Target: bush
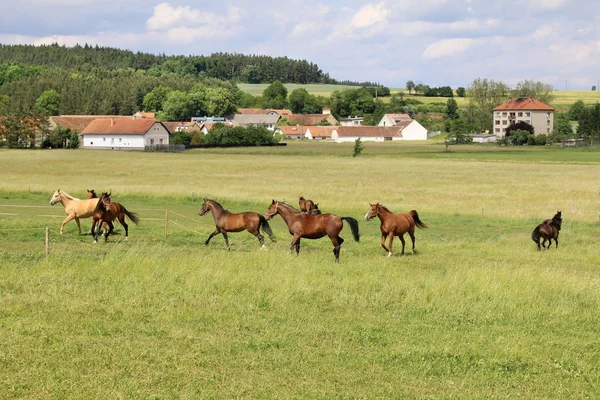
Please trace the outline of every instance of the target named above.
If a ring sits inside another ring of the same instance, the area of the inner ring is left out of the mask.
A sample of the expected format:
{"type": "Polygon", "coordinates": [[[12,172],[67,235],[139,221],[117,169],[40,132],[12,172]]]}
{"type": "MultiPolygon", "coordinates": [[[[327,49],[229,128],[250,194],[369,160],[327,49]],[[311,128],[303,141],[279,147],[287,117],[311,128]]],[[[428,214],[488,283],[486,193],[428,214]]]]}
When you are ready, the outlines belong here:
{"type": "Polygon", "coordinates": [[[516,129],[518,130],[513,130],[510,135],[506,135],[506,139],[507,138],[509,143],[513,145],[518,146],[524,145],[529,143],[530,137],[533,141],[534,140],[534,136],[530,133],[528,131],[522,130],[516,129]]]}
{"type": "Polygon", "coordinates": [[[241,126],[235,127],[226,126],[222,124],[216,124],[213,128],[205,137],[204,143],[216,145],[235,146],[255,146],[272,144],[276,144],[277,142],[272,132],[271,132],[264,126],[246,128],[241,126]]]}

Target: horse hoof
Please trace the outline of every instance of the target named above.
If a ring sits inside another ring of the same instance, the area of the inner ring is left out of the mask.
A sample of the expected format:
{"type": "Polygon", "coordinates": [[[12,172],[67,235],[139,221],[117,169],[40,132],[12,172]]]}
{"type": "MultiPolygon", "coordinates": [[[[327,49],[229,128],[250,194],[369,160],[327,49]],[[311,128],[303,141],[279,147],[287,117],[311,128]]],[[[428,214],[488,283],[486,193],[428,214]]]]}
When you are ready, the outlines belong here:
{"type": "Polygon", "coordinates": [[[388,252],[388,253],[387,257],[391,257],[392,256],[392,252],[388,252]]]}

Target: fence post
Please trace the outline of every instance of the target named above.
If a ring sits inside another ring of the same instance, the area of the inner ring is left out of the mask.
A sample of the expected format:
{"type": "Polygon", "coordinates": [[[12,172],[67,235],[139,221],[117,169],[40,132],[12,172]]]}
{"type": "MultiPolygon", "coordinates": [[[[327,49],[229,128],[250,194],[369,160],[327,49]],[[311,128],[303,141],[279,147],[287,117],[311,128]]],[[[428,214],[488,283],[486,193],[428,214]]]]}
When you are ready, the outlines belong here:
{"type": "Polygon", "coordinates": [[[50,246],[49,233],[49,229],[47,226],[45,229],[45,253],[47,258],[49,255],[50,246]]]}
{"type": "Polygon", "coordinates": [[[166,209],[165,216],[165,238],[167,238],[168,234],[168,209],[166,209]]]}

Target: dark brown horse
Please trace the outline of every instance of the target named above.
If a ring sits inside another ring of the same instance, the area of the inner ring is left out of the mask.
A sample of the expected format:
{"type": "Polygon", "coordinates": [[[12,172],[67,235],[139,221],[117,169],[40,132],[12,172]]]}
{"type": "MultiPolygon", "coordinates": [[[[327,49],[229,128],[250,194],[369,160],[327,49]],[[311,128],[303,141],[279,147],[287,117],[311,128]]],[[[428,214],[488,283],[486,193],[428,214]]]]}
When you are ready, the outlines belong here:
{"type": "Polygon", "coordinates": [[[87,191],[87,198],[89,199],[98,198],[97,194],[95,193],[94,189],[89,190],[88,188],[87,191]]]}
{"type": "Polygon", "coordinates": [[[93,214],[93,221],[91,231],[94,238],[94,243],[97,243],[101,225],[104,223],[108,226],[108,230],[104,231],[105,242],[114,228],[113,221],[117,218],[125,230],[125,240],[128,240],[128,226],[125,220],[126,216],[137,225],[139,222],[139,218],[136,213],[130,212],[121,203],[111,203],[110,198],[110,193],[103,192],[99,200],[93,214]]]}
{"type": "Polygon", "coordinates": [[[276,241],[273,233],[265,217],[255,212],[232,213],[225,209],[216,201],[208,199],[204,199],[202,206],[198,212],[200,216],[204,216],[207,212],[212,212],[214,220],[216,226],[216,230],[210,234],[204,245],[208,245],[210,240],[221,232],[225,240],[228,250],[230,250],[230,246],[228,240],[227,232],[240,232],[246,230],[258,239],[261,247],[264,248],[264,236],[260,233],[260,229],[267,233],[271,241],[276,241]]]}
{"type": "Polygon", "coordinates": [[[312,239],[318,239],[327,235],[330,239],[334,247],[333,252],[335,257],[335,261],[339,262],[340,249],[344,239],[338,236],[343,227],[343,220],[347,221],[350,225],[354,240],[358,242],[360,238],[358,224],[357,220],[351,217],[340,217],[331,213],[317,215],[313,215],[300,212],[294,208],[289,204],[273,200],[265,215],[266,219],[271,219],[277,214],[281,215],[288,227],[290,233],[293,237],[290,247],[291,252],[294,248],[299,255],[301,238],[312,239]]]}
{"type": "Polygon", "coordinates": [[[554,239],[556,248],[558,248],[558,238],[562,223],[562,216],[561,211],[557,211],[553,218],[545,220],[534,229],[531,236],[533,241],[537,244],[538,251],[542,247],[549,249],[551,247],[552,239],[554,239]],[[540,245],[540,239],[544,239],[543,240],[540,245]],[[548,246],[546,248],[546,242],[548,242],[548,246]]]}
{"type": "Polygon", "coordinates": [[[412,210],[407,214],[394,214],[384,206],[379,203],[370,204],[370,208],[364,217],[366,221],[378,216],[381,222],[380,229],[382,234],[381,241],[381,245],[384,250],[388,252],[388,257],[392,255],[392,245],[394,236],[398,236],[402,244],[402,251],[401,255],[403,255],[405,250],[405,244],[404,235],[407,231],[412,241],[412,250],[415,254],[415,226],[422,229],[428,227],[420,220],[416,210],[412,210]],[[387,248],[385,245],[385,241],[389,235],[389,244],[387,248]]]}
{"type": "MultiPolygon", "coordinates": [[[[305,213],[309,213],[313,210],[318,210],[318,203],[315,204],[312,200],[303,198],[302,195],[299,199],[299,205],[300,211],[305,213]]],[[[316,215],[317,215],[321,212],[314,212],[311,214],[316,215]]]]}

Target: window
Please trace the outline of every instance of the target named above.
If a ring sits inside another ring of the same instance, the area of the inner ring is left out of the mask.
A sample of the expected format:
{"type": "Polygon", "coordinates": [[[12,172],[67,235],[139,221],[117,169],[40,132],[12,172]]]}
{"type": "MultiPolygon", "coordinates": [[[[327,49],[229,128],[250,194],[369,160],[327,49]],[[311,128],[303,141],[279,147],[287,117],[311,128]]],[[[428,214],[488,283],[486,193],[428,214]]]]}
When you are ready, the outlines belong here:
{"type": "Polygon", "coordinates": [[[500,128],[495,128],[495,132],[499,133],[500,132],[500,128]]]}
{"type": "Polygon", "coordinates": [[[550,120],[547,120],[547,125],[550,125],[550,120]]]}
{"type": "Polygon", "coordinates": [[[106,140],[106,138],[103,138],[103,142],[107,141],[106,140]]]}
{"type": "Polygon", "coordinates": [[[507,120],[503,120],[502,123],[502,125],[507,125],[507,120]]]}
{"type": "Polygon", "coordinates": [[[159,144],[163,144],[163,140],[161,137],[159,140],[159,144]]]}
{"type": "Polygon", "coordinates": [[[504,117],[508,116],[507,115],[507,112],[503,112],[502,115],[504,117]]]}
{"type": "Polygon", "coordinates": [[[119,138],[119,142],[122,142],[122,138],[119,138]]]}
{"type": "Polygon", "coordinates": [[[525,116],[530,117],[531,113],[530,112],[526,112],[525,115],[525,116]]]}
{"type": "Polygon", "coordinates": [[[495,120],[495,125],[500,125],[500,120],[495,120]]]}
{"type": "Polygon", "coordinates": [[[153,145],[154,143],[154,139],[152,139],[154,138],[150,139],[150,144],[153,145]]]}
{"type": "Polygon", "coordinates": [[[523,116],[523,112],[518,112],[518,116],[521,117],[523,116]]]}

